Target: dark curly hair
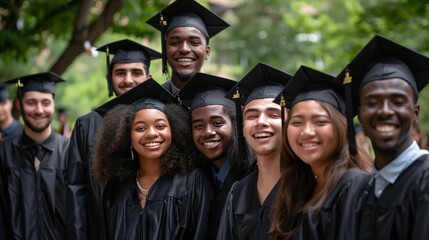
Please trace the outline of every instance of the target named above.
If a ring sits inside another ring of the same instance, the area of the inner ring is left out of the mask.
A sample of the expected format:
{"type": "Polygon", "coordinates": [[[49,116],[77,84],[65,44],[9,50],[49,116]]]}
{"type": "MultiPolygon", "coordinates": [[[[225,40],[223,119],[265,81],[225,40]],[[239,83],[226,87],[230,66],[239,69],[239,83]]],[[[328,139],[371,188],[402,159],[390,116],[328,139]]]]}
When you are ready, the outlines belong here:
{"type": "MultiPolygon", "coordinates": [[[[136,114],[133,107],[128,105],[118,105],[109,111],[104,117],[104,123],[96,138],[95,151],[93,158],[94,165],[92,170],[95,178],[99,183],[105,183],[112,179],[118,181],[122,184],[135,180],[139,164],[138,160],[132,160],[131,153],[131,137],[130,139],[131,126],[136,114]]],[[[171,145],[161,160],[162,176],[171,175],[177,172],[184,174],[190,171],[196,167],[196,149],[193,145],[191,131],[190,127],[187,123],[189,122],[189,115],[181,106],[173,103],[166,105],[164,113],[166,114],[171,127],[172,137],[172,141],[171,145]]],[[[135,157],[137,153],[133,149],[135,157]]]]}

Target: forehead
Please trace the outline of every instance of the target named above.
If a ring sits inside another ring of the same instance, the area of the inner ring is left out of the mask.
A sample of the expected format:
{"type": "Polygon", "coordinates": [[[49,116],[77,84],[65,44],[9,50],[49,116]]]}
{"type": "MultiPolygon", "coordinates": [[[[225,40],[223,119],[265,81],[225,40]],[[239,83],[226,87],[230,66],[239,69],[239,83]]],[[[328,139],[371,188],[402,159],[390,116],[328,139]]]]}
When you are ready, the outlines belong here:
{"type": "Polygon", "coordinates": [[[319,101],[313,100],[306,100],[297,103],[291,108],[289,114],[290,112],[291,116],[298,114],[302,114],[319,115],[326,115],[328,114],[326,110],[319,101]]]}
{"type": "Polygon", "coordinates": [[[168,121],[168,119],[166,115],[162,112],[156,109],[142,109],[135,113],[135,115],[134,122],[141,121],[147,122],[154,121],[161,119],[168,121]]]}
{"type": "Polygon", "coordinates": [[[115,70],[132,69],[140,69],[144,70],[144,63],[140,62],[138,62],[124,63],[118,62],[113,64],[113,68],[111,69],[115,70]]]}
{"type": "Polygon", "coordinates": [[[46,99],[53,100],[53,94],[51,93],[46,93],[34,91],[28,91],[23,94],[23,101],[31,99],[40,100],[46,99]]]}
{"type": "Polygon", "coordinates": [[[191,117],[194,118],[209,118],[213,116],[221,116],[227,118],[229,118],[228,114],[224,111],[224,106],[222,105],[205,105],[207,106],[203,106],[193,109],[191,113],[191,117]]]}
{"type": "Polygon", "coordinates": [[[167,37],[168,39],[173,38],[198,38],[205,39],[204,35],[199,30],[194,27],[175,27],[177,28],[173,28],[169,33],[167,37]]]}
{"type": "Polygon", "coordinates": [[[393,94],[398,95],[406,95],[411,98],[415,97],[414,96],[414,92],[412,88],[405,80],[398,78],[392,78],[394,79],[375,80],[367,83],[361,87],[359,94],[361,98],[373,96],[373,97],[378,96],[389,95],[393,94]]]}
{"type": "Polygon", "coordinates": [[[277,104],[273,102],[274,100],[274,98],[266,98],[262,99],[256,99],[251,101],[247,104],[245,105],[244,109],[244,113],[249,110],[265,111],[266,110],[279,110],[280,112],[281,108],[280,105],[277,104]]]}

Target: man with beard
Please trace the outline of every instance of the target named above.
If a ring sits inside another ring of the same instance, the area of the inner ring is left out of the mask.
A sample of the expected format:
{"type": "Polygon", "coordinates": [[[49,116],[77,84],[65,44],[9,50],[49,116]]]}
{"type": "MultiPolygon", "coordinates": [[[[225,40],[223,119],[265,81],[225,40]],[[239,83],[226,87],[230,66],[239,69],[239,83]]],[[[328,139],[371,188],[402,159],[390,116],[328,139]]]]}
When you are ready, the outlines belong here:
{"type": "MultiPolygon", "coordinates": [[[[68,239],[99,239],[104,230],[103,229],[102,209],[100,203],[103,191],[103,187],[98,185],[94,180],[91,169],[93,164],[92,159],[94,148],[95,137],[99,129],[103,123],[103,115],[106,109],[97,109],[77,119],[70,139],[69,156],[69,165],[68,169],[69,173],[68,182],[69,186],[67,200],[68,200],[67,211],[67,235],[68,239]]],[[[115,95],[119,96],[133,88],[139,84],[151,78],[149,70],[151,60],[160,58],[161,54],[152,49],[130,40],[126,39],[106,44],[96,50],[106,52],[107,64],[107,80],[109,96],[115,95]],[[110,54],[114,54],[113,58],[110,62],[110,54]]]]}
{"type": "Polygon", "coordinates": [[[6,141],[0,145],[0,193],[1,217],[4,227],[6,239],[65,239],[66,206],[67,174],[67,155],[68,139],[54,132],[51,127],[51,122],[53,117],[55,105],[55,83],[65,81],[54,73],[48,72],[21,77],[7,81],[8,84],[16,84],[18,88],[19,109],[24,121],[24,130],[22,134],[6,141]]]}
{"type": "Polygon", "coordinates": [[[349,99],[348,105],[358,116],[365,133],[371,140],[375,155],[372,175],[367,187],[363,192],[359,205],[352,211],[359,213],[357,217],[360,221],[360,227],[357,235],[350,229],[351,239],[356,236],[360,239],[427,239],[429,232],[428,224],[425,220],[429,215],[429,156],[428,151],[421,149],[413,139],[413,126],[418,120],[420,109],[418,102],[419,93],[427,84],[429,80],[429,58],[381,36],[377,35],[365,46],[336,80],[345,80],[346,87],[351,87],[353,98],[349,99]]]}
{"type": "Polygon", "coordinates": [[[179,93],[179,97],[185,104],[190,100],[188,104],[190,111],[193,141],[199,152],[199,162],[203,167],[215,190],[215,196],[212,202],[207,233],[207,239],[215,239],[226,197],[233,183],[244,177],[249,166],[248,161],[241,160],[238,155],[238,136],[234,101],[225,98],[225,94],[237,83],[235,81],[215,76],[202,73],[197,73],[192,79],[179,93]]]}
{"type": "Polygon", "coordinates": [[[9,98],[9,93],[4,84],[0,84],[0,143],[10,138],[12,138],[22,133],[23,127],[17,120],[13,118],[12,113],[13,101],[9,98]]]}
{"type": "Polygon", "coordinates": [[[171,79],[162,85],[175,96],[195,74],[201,71],[204,61],[208,59],[211,51],[209,43],[209,39],[230,25],[216,15],[195,1],[191,1],[177,0],[162,10],[152,18],[147,21],[147,23],[159,30],[161,34],[163,69],[164,74],[168,74],[167,61],[172,70],[171,79]]]}

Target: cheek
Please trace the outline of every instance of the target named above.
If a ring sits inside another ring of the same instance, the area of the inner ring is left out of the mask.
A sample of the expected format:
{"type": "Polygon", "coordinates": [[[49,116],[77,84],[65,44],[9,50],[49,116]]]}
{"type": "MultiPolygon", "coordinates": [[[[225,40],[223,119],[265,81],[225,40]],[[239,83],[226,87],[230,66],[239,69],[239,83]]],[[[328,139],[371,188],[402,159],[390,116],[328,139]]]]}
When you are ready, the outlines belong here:
{"type": "Polygon", "coordinates": [[[295,143],[295,142],[297,139],[299,135],[299,129],[293,128],[288,128],[287,130],[286,137],[290,145],[296,144],[295,143]]]}

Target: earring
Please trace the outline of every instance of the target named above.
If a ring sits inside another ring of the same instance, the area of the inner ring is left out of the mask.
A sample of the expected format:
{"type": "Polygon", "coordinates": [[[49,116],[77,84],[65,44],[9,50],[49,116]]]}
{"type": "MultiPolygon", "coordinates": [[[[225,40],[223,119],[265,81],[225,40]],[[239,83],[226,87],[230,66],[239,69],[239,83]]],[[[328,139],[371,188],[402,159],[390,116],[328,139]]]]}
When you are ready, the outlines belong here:
{"type": "Polygon", "coordinates": [[[132,161],[134,161],[134,155],[133,148],[134,147],[130,146],[131,158],[132,161]]]}

